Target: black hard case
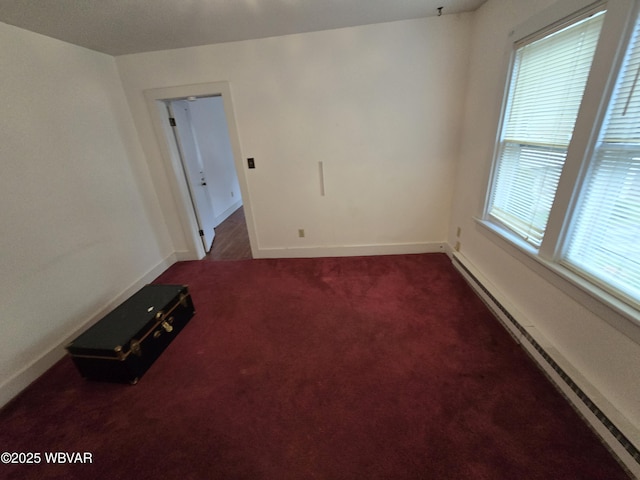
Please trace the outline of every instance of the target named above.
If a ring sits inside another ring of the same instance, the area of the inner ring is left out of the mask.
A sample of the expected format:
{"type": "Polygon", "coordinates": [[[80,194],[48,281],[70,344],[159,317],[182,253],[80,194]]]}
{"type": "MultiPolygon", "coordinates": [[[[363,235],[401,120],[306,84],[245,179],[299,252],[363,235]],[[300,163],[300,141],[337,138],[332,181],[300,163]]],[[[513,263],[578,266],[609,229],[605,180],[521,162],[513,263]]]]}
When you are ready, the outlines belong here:
{"type": "Polygon", "coordinates": [[[147,285],[78,337],[66,347],[73,361],[83,377],[90,379],[135,384],[195,314],[194,306],[186,285],[147,285]]]}

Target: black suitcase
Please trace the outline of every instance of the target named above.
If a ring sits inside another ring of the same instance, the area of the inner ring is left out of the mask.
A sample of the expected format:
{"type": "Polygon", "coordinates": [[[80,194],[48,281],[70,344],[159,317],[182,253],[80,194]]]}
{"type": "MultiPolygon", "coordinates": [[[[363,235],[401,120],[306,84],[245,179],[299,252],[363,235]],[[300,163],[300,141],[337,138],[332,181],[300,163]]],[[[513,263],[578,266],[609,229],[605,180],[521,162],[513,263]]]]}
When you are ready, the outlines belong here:
{"type": "Polygon", "coordinates": [[[179,285],[147,285],[65,347],[82,376],[88,379],[135,384],[195,314],[193,303],[187,286],[179,285]]]}

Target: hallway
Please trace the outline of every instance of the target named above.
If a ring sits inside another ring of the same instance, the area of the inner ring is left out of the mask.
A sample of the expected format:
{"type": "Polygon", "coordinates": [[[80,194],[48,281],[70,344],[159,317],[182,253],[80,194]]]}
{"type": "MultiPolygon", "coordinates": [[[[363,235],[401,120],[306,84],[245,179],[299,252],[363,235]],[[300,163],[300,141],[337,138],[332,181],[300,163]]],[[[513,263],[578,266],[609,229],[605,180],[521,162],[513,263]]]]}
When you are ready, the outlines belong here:
{"type": "Polygon", "coordinates": [[[216,261],[225,260],[237,260],[252,259],[252,256],[244,212],[244,208],[241,207],[215,228],[215,236],[211,251],[205,256],[204,260],[216,261]]]}

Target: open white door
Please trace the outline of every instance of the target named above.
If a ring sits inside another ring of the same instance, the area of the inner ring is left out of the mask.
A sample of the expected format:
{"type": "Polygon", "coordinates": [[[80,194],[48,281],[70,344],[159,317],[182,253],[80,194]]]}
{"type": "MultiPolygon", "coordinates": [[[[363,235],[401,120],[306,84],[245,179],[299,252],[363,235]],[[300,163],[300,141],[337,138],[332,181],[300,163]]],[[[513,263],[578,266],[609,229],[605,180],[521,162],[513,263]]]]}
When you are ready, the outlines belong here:
{"type": "Polygon", "coordinates": [[[215,235],[214,226],[215,217],[210,195],[207,190],[207,184],[201,157],[192,129],[189,114],[184,100],[167,101],[167,109],[182,162],[183,167],[200,232],[205,252],[210,252],[215,235]]]}

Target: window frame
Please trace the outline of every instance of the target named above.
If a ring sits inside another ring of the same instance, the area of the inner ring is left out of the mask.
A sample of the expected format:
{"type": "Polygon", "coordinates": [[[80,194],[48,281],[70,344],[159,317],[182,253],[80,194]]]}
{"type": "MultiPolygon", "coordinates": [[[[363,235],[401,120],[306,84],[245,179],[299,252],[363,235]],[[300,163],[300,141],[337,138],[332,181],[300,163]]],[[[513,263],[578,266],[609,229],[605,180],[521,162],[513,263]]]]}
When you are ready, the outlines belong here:
{"type": "Polygon", "coordinates": [[[640,0],[561,0],[510,32],[507,47],[508,57],[504,74],[503,95],[499,120],[496,130],[491,166],[487,180],[482,212],[476,220],[492,238],[510,253],[538,272],[546,279],[590,309],[640,344],[640,311],[623,299],[561,264],[562,256],[570,230],[577,202],[594,150],[633,30],[640,13],[640,0]],[[501,143],[501,135],[507,110],[516,51],[524,40],[534,41],[547,35],[591,12],[603,7],[607,10],[586,86],[554,201],[549,216],[542,243],[536,248],[494,220],[489,214],[501,143]]]}
{"type": "MultiPolygon", "coordinates": [[[[567,27],[581,22],[596,14],[604,12],[606,17],[606,1],[591,1],[588,5],[568,15],[564,15],[544,28],[531,32],[526,27],[512,32],[509,46],[510,52],[509,64],[504,91],[501,114],[494,150],[491,177],[488,185],[483,218],[488,221],[496,224],[517,238],[522,238],[522,243],[527,246],[528,251],[540,251],[543,242],[536,246],[534,242],[528,240],[529,236],[519,235],[514,225],[509,226],[498,217],[492,215],[495,205],[498,173],[500,169],[501,161],[506,161],[502,154],[506,148],[505,132],[508,114],[513,106],[512,90],[515,86],[514,77],[516,71],[518,51],[522,48],[527,46],[563,30],[567,27]]],[[[521,145],[533,150],[539,148],[540,152],[553,149],[554,145],[543,143],[525,143],[521,145]]],[[[556,145],[555,148],[565,156],[565,166],[569,153],[570,144],[565,148],[556,145]]],[[[535,226],[530,223],[524,222],[523,226],[530,228],[535,226]]],[[[542,233],[543,241],[546,234],[547,227],[542,233]]],[[[602,36],[603,26],[599,37],[602,36]]],[[[564,167],[560,171],[561,176],[564,167]]],[[[547,167],[552,165],[548,162],[547,167]]],[[[578,114],[582,108],[579,107],[578,114]]]]}

